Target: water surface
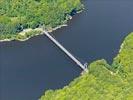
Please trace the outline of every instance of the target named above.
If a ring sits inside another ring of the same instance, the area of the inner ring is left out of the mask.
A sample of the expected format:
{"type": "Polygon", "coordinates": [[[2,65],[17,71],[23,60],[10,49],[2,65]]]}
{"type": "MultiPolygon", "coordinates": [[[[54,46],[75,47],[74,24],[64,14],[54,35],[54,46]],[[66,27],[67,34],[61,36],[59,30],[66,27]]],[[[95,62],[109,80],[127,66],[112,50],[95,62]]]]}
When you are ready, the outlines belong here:
{"type": "MultiPolygon", "coordinates": [[[[51,42],[48,38],[43,35],[29,39],[28,41],[22,42],[14,41],[10,42],[6,42],[0,43],[0,96],[1,100],[36,100],[48,89],[56,89],[61,88],[80,75],[81,69],[51,42]]],[[[118,52],[120,45],[124,38],[129,32],[133,31],[133,21],[132,23],[133,15],[133,1],[131,0],[85,0],[84,2],[86,9],[82,13],[75,16],[72,21],[69,22],[69,26],[58,30],[51,33],[70,51],[77,57],[82,61],[86,61],[90,63],[95,60],[104,58],[110,63],[115,56],[118,52]]]]}

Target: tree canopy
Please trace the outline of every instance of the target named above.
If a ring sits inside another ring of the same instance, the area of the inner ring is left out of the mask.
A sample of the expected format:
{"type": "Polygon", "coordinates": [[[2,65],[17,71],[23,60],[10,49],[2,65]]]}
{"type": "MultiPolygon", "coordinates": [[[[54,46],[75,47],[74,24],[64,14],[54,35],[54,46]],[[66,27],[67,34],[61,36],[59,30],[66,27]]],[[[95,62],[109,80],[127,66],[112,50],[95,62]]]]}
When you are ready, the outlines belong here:
{"type": "Polygon", "coordinates": [[[108,63],[104,60],[101,60],[95,61],[89,65],[89,72],[84,74],[77,78],[67,86],[66,85],[63,89],[55,90],[50,90],[46,91],[44,95],[39,99],[42,100],[133,100],[133,33],[132,33],[127,36],[122,45],[119,53],[116,58],[115,57],[112,65],[106,64],[108,63]]]}
{"type": "Polygon", "coordinates": [[[46,28],[46,29],[50,28],[54,28],[65,23],[68,18],[68,14],[69,16],[73,10],[74,10],[78,11],[82,9],[83,5],[81,4],[80,0],[0,0],[0,39],[2,39],[2,36],[6,38],[7,34],[8,35],[12,36],[17,34],[25,29],[30,28],[34,29],[39,27],[42,26],[46,28]]]}

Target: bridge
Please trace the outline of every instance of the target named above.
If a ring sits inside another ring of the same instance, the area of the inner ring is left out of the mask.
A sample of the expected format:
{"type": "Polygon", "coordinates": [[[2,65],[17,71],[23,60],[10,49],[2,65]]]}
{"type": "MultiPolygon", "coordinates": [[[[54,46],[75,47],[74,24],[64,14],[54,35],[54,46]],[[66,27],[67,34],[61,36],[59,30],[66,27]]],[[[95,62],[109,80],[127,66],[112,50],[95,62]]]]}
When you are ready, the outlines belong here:
{"type": "Polygon", "coordinates": [[[58,47],[69,57],[82,69],[84,70],[82,71],[88,72],[87,64],[83,64],[77,59],[66,49],[53,37],[46,31],[43,31],[44,34],[55,44],[56,44],[57,48],[58,47]]]}

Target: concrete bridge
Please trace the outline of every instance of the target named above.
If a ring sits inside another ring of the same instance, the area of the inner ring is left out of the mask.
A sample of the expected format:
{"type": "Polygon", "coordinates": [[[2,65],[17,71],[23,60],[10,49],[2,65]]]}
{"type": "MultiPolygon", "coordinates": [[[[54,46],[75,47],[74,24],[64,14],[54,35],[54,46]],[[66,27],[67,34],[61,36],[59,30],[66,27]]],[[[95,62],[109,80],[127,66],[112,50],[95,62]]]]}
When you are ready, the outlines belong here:
{"type": "Polygon", "coordinates": [[[82,71],[88,72],[88,70],[87,66],[88,68],[87,64],[83,64],[77,59],[66,49],[53,37],[46,31],[43,31],[43,32],[55,45],[56,43],[56,47],[57,46],[69,57],[82,69],[84,70],[82,71]]]}

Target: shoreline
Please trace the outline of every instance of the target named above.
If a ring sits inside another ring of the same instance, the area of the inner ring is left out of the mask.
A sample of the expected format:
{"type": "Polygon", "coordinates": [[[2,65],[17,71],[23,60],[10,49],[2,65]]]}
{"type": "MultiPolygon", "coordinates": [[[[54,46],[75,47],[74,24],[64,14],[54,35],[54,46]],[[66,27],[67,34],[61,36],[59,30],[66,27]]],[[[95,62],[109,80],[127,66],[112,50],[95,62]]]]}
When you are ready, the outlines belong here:
{"type": "MultiPolygon", "coordinates": [[[[25,38],[24,39],[17,39],[17,38],[13,38],[13,39],[3,39],[3,40],[0,40],[0,43],[2,43],[2,42],[10,42],[10,41],[20,41],[20,42],[23,42],[33,37],[38,36],[38,35],[43,35],[44,34],[43,31],[46,31],[50,33],[56,30],[66,26],[65,27],[68,26],[67,23],[69,20],[72,20],[73,16],[69,16],[68,19],[64,20],[64,24],[60,25],[57,26],[57,27],[49,29],[48,30],[46,29],[46,30],[44,30],[43,28],[35,28],[35,29],[31,29],[32,28],[24,29],[24,30],[16,35],[16,37],[18,36],[24,36],[25,38]],[[31,35],[29,37],[26,37],[26,35],[28,32],[37,32],[36,34],[31,35]],[[27,31],[30,30],[30,31],[27,31]],[[38,32],[37,31],[38,31],[38,32]]],[[[76,15],[80,13],[84,10],[84,8],[80,11],[77,12],[76,15]]]]}
{"type": "MultiPolygon", "coordinates": [[[[14,41],[15,40],[15,41],[22,41],[22,42],[25,41],[35,36],[42,35],[44,34],[43,31],[46,31],[50,33],[52,32],[63,27],[68,26],[67,24],[60,25],[52,29],[47,31],[47,30],[43,30],[43,28],[35,28],[35,29],[32,29],[29,32],[32,32],[32,31],[38,31],[38,33],[32,36],[32,35],[31,36],[24,39],[3,39],[3,40],[0,40],[0,44],[1,42],[10,42],[10,41],[14,41]],[[41,29],[39,31],[37,29],[41,29]],[[40,31],[40,32],[39,32],[40,31]]],[[[24,32],[25,30],[28,30],[28,29],[26,29],[23,31],[17,34],[16,36],[21,35],[21,36],[25,36],[26,35],[26,33],[28,33],[28,32],[24,32]],[[21,33],[24,33],[24,34],[21,34],[21,33]]]]}

